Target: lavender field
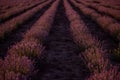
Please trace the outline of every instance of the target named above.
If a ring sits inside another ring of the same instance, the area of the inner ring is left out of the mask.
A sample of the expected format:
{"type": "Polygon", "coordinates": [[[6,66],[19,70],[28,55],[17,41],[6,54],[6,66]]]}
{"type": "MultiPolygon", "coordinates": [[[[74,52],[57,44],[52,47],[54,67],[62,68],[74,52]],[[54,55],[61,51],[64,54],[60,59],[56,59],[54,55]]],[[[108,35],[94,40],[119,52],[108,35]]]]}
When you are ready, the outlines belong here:
{"type": "Polygon", "coordinates": [[[0,0],[0,80],[120,80],[120,0],[63,0],[0,0]]]}

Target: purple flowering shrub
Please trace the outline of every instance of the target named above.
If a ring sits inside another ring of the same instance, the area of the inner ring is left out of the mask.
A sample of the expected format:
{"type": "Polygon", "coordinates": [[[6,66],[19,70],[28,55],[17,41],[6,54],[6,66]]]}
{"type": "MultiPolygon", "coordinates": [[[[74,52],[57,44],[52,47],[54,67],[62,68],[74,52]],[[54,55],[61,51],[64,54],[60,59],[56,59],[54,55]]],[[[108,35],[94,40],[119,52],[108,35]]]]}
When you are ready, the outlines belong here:
{"type": "Polygon", "coordinates": [[[29,59],[27,59],[29,58],[25,56],[21,56],[13,54],[11,55],[7,55],[9,56],[5,57],[4,63],[3,67],[4,65],[5,71],[14,71],[16,73],[20,73],[25,75],[26,74],[30,73],[34,68],[33,61],[32,61],[29,59]]]}
{"type": "Polygon", "coordinates": [[[59,3],[59,0],[57,0],[57,1],[53,3],[53,4],[43,15],[42,17],[41,15],[41,18],[37,20],[37,21],[29,31],[25,34],[24,38],[29,39],[27,40],[32,39],[36,39],[42,42],[44,41],[46,37],[49,33],[49,31],[54,20],[55,12],[56,14],[57,7],[59,3]]]}
{"type": "Polygon", "coordinates": [[[111,35],[116,37],[119,36],[120,32],[120,23],[113,23],[108,26],[110,27],[108,27],[111,35]]]}
{"type": "Polygon", "coordinates": [[[33,28],[30,29],[24,36],[24,38],[29,39],[27,40],[32,39],[39,39],[41,43],[43,41],[48,34],[47,29],[43,26],[35,26],[34,24],[33,28]]]}
{"type": "Polygon", "coordinates": [[[31,58],[38,57],[41,53],[43,50],[42,44],[41,46],[38,41],[34,39],[30,39],[32,40],[24,40],[19,43],[18,43],[11,48],[8,53],[12,54],[10,55],[14,54],[18,54],[20,56],[26,56],[31,58]]]}
{"type": "Polygon", "coordinates": [[[28,60],[28,57],[24,56],[21,56],[14,54],[10,55],[8,55],[6,56],[4,61],[0,60],[0,80],[22,80],[20,79],[25,80],[28,78],[26,77],[34,73],[35,71],[33,73],[34,68],[33,61],[32,62],[29,58],[28,60]]]}
{"type": "Polygon", "coordinates": [[[113,67],[108,70],[104,70],[100,73],[94,73],[94,75],[92,75],[86,80],[120,80],[120,72],[118,72],[118,67],[113,67]]]}
{"type": "Polygon", "coordinates": [[[27,76],[26,78],[25,76],[20,74],[21,73],[16,73],[12,71],[11,72],[5,71],[7,72],[3,75],[5,76],[0,77],[0,80],[27,80],[27,76]]]}
{"type": "Polygon", "coordinates": [[[85,52],[82,53],[83,57],[81,57],[81,54],[80,55],[81,58],[83,58],[83,61],[86,63],[90,71],[93,73],[93,72],[101,72],[102,70],[104,70],[108,68],[108,62],[107,59],[104,59],[103,55],[102,54],[106,53],[101,49],[96,47],[96,48],[89,48],[89,49],[85,50],[85,52]],[[84,58],[83,57],[84,57],[84,58]]]}

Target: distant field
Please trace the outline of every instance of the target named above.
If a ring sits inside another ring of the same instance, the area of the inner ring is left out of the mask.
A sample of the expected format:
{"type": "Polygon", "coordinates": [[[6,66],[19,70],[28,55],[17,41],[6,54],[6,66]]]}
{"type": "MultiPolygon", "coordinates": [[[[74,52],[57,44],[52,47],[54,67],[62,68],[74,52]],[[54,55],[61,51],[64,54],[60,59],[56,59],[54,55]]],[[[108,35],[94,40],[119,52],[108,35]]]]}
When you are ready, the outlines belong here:
{"type": "Polygon", "coordinates": [[[0,80],[120,80],[120,0],[0,0],[0,80]]]}

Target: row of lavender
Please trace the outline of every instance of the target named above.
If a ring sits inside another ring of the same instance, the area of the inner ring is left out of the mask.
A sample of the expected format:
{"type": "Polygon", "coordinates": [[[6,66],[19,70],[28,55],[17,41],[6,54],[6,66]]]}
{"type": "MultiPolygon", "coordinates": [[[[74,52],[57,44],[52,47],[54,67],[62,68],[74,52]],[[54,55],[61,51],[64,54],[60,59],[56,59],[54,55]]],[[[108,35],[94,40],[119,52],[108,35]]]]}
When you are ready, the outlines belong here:
{"type": "MultiPolygon", "coordinates": [[[[7,14],[5,13],[12,11],[10,10],[15,10],[20,8],[28,6],[37,2],[39,1],[37,0],[25,0],[17,1],[13,0],[15,1],[7,0],[3,0],[5,1],[1,1],[0,6],[0,15],[5,14],[3,13],[7,14]]],[[[43,1],[44,0],[42,0],[42,1],[43,1]]]]}
{"type": "MultiPolygon", "coordinates": [[[[83,13],[84,14],[88,16],[93,19],[96,23],[98,23],[101,27],[102,28],[112,36],[120,41],[120,23],[115,20],[114,19],[109,17],[109,16],[102,15],[98,13],[94,10],[89,8],[85,5],[78,3],[75,1],[71,0],[74,4],[74,5],[80,9],[83,13]]],[[[116,58],[117,61],[120,61],[120,46],[118,46],[118,49],[114,50],[112,55],[116,58]]]]}
{"type": "Polygon", "coordinates": [[[120,7],[118,2],[120,1],[116,1],[110,0],[111,1],[104,0],[100,1],[102,0],[91,0],[87,1],[89,0],[83,0],[86,1],[89,3],[95,3],[101,5],[99,6],[103,6],[107,8],[111,8],[116,10],[120,10],[120,7]]]}
{"type": "Polygon", "coordinates": [[[1,23],[6,20],[12,17],[13,16],[24,12],[37,6],[42,3],[44,2],[42,1],[38,2],[35,3],[30,5],[26,5],[21,7],[18,7],[14,9],[7,10],[7,12],[2,14],[0,14],[0,23],[1,23]]]}
{"type": "MultiPolygon", "coordinates": [[[[66,11],[67,16],[70,22],[70,28],[72,29],[70,29],[73,35],[75,42],[79,44],[80,48],[82,48],[84,51],[83,52],[79,54],[80,58],[82,58],[84,62],[87,66],[89,69],[91,73],[90,77],[87,78],[87,80],[118,80],[120,79],[119,75],[120,77],[120,72],[118,72],[118,66],[115,66],[111,65],[110,61],[109,60],[105,54],[106,54],[105,50],[104,49],[103,50],[104,46],[99,40],[92,36],[87,27],[86,28],[86,24],[82,21],[80,16],[74,11],[70,5],[67,0],[64,0],[64,4],[66,11]]],[[[73,0],[71,1],[74,2],[73,0]]]]}
{"type": "Polygon", "coordinates": [[[7,35],[16,29],[22,24],[23,24],[31,18],[39,11],[44,7],[49,4],[52,0],[50,0],[46,2],[28,11],[10,20],[4,23],[0,24],[0,39],[4,39],[6,36],[7,35]]]}
{"type": "Polygon", "coordinates": [[[49,30],[51,27],[51,25],[53,21],[57,8],[59,1],[60,0],[56,0],[52,5],[43,15],[32,27],[25,35],[23,40],[10,48],[7,55],[4,60],[1,60],[0,58],[0,80],[26,80],[32,76],[32,75],[37,73],[38,70],[35,68],[35,64],[36,60],[40,57],[41,53],[44,49],[43,45],[42,47],[42,42],[47,35],[48,35],[49,31],[49,30]]]}
{"type": "Polygon", "coordinates": [[[92,2],[90,3],[86,1],[88,0],[83,1],[77,0],[75,1],[80,2],[88,7],[95,9],[99,12],[103,13],[107,15],[111,16],[115,19],[120,20],[120,16],[119,13],[120,15],[120,10],[109,8],[102,5],[98,3],[97,4],[92,2]]]}

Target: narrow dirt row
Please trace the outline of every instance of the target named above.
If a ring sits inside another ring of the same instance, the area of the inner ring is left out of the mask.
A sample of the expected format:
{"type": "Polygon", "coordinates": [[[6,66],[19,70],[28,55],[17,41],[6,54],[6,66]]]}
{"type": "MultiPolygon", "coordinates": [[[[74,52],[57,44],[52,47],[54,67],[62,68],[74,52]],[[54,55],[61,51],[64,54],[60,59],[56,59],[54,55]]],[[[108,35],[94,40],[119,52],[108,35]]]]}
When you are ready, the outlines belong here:
{"type": "Polygon", "coordinates": [[[45,51],[44,51],[40,61],[42,66],[38,67],[40,68],[40,74],[38,76],[41,76],[38,78],[37,76],[37,79],[35,80],[84,80],[84,79],[88,74],[88,70],[85,65],[84,65],[82,61],[78,56],[79,52],[80,54],[80,50],[79,48],[74,42],[70,33],[69,21],[68,20],[66,16],[65,11],[63,4],[63,1],[61,0],[61,1],[58,7],[54,22],[52,26],[52,28],[49,35],[48,36],[45,42],[44,46],[46,46],[45,51]]]}
{"type": "Polygon", "coordinates": [[[40,15],[41,17],[43,13],[51,6],[52,2],[50,4],[46,6],[42,9],[29,20],[25,23],[21,25],[15,30],[7,36],[3,39],[5,40],[1,40],[0,43],[0,57],[4,58],[4,56],[5,56],[7,52],[10,47],[18,42],[20,42],[23,38],[24,33],[25,35],[25,31],[26,33],[28,29],[29,30],[32,26],[40,17],[40,15]]]}
{"type": "Polygon", "coordinates": [[[109,35],[111,34],[109,34],[102,29],[99,25],[88,16],[85,15],[76,7],[69,1],[69,2],[74,9],[80,16],[83,21],[86,25],[90,31],[92,35],[102,42],[103,42],[105,46],[103,47],[108,50],[113,50],[111,49],[117,48],[118,44],[118,41],[111,36],[109,35]]]}
{"type": "Polygon", "coordinates": [[[42,1],[44,2],[40,2],[40,3],[33,6],[25,10],[18,13],[16,13],[13,15],[12,15],[4,20],[2,21],[0,21],[0,24],[10,20],[11,19],[20,15],[32,9],[45,2],[47,1],[42,1]]]}

